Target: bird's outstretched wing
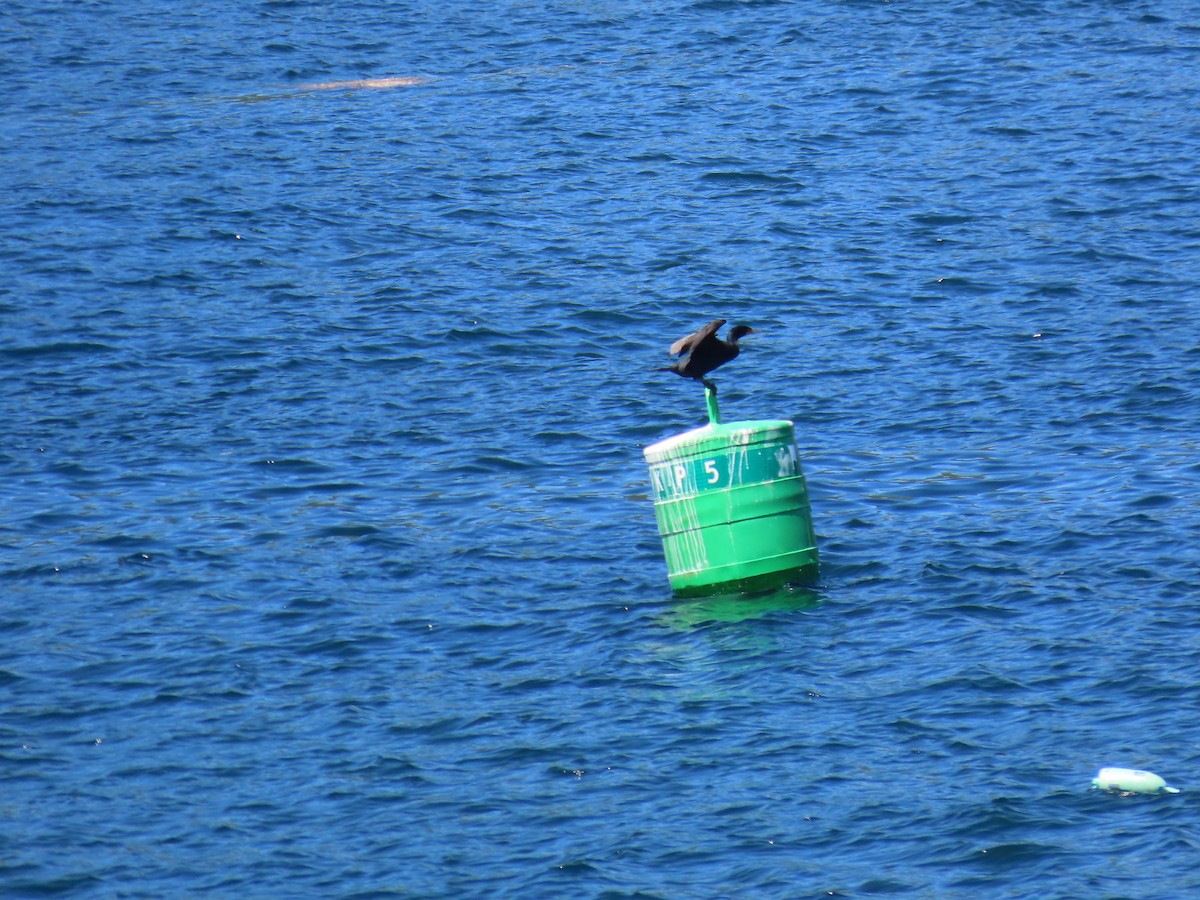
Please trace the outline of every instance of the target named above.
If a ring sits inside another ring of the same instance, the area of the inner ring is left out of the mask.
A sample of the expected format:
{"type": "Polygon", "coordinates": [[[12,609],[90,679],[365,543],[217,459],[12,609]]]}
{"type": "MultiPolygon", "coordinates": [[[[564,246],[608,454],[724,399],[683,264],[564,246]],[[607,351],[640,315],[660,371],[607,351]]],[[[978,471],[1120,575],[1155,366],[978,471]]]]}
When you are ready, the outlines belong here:
{"type": "Polygon", "coordinates": [[[670,355],[676,356],[686,353],[695,346],[716,333],[725,323],[726,319],[715,319],[699,330],[674,342],[670,347],[668,351],[670,355]]]}

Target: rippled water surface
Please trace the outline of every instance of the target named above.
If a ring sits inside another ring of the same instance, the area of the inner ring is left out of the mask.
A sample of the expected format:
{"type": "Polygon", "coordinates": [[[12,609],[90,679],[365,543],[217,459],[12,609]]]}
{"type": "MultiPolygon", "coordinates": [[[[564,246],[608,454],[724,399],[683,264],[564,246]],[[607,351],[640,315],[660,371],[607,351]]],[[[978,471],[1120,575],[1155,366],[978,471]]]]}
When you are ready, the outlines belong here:
{"type": "Polygon", "coordinates": [[[1200,734],[1195,587],[1200,576],[1200,350],[1194,309],[1200,284],[1200,18],[1190,2],[573,1],[560,3],[16,2],[0,13],[0,189],[0,428],[0,895],[94,897],[1188,897],[1200,889],[1200,734]],[[757,326],[742,357],[718,374],[725,419],[794,419],[822,553],[821,583],[759,595],[679,601],[668,588],[641,448],[704,419],[699,387],[660,371],[670,341],[717,315],[757,326]],[[1128,799],[1087,790],[1102,765],[1151,768],[1183,792],[1128,799]],[[375,78],[406,79],[387,88],[319,85],[375,78]]]}

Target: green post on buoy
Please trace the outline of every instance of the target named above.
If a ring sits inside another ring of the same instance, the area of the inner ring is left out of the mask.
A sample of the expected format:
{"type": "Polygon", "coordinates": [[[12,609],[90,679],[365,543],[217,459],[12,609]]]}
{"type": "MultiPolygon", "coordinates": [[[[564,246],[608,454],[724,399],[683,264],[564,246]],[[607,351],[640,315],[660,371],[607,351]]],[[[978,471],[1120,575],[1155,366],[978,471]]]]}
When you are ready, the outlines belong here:
{"type": "Polygon", "coordinates": [[[706,386],[705,391],[706,402],[710,425],[715,426],[721,424],[720,415],[716,392],[710,388],[706,386]]]}
{"type": "Polygon", "coordinates": [[[816,578],[819,562],[807,488],[796,449],[793,422],[786,420],[759,420],[722,424],[715,392],[705,387],[709,424],[650,445],[644,451],[654,491],[656,516],[672,588],[680,595],[751,589],[816,578]]]}

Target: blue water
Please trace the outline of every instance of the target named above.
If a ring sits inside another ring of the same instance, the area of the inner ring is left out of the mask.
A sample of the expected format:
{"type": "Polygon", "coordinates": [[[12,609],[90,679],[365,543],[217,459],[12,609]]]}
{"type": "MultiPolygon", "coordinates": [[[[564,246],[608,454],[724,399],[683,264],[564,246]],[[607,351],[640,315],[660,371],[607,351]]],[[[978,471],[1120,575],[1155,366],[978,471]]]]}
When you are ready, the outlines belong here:
{"type": "Polygon", "coordinates": [[[0,12],[0,435],[0,895],[7,897],[991,897],[1180,899],[1200,890],[1197,583],[1200,579],[1200,342],[1194,309],[1200,286],[1200,19],[1186,2],[577,1],[558,3],[14,2],[0,12]],[[669,342],[718,315],[761,330],[719,378],[724,418],[794,418],[823,560],[820,584],[757,596],[680,601],[669,593],[641,448],[704,420],[699,386],[659,371],[669,342]],[[1183,793],[1128,799],[1087,790],[1101,765],[1149,768],[1183,793]],[[391,76],[420,79],[392,89],[301,89],[302,85],[391,76]]]}

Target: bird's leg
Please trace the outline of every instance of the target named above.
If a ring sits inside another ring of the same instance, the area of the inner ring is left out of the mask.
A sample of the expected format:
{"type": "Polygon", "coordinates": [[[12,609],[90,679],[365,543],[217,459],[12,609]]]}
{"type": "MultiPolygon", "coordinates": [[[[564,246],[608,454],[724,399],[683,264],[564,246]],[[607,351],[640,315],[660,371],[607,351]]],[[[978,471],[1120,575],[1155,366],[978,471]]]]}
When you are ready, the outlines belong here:
{"type": "Polygon", "coordinates": [[[706,378],[701,378],[701,380],[706,389],[710,391],[715,395],[717,392],[717,386],[713,382],[706,378]]]}

